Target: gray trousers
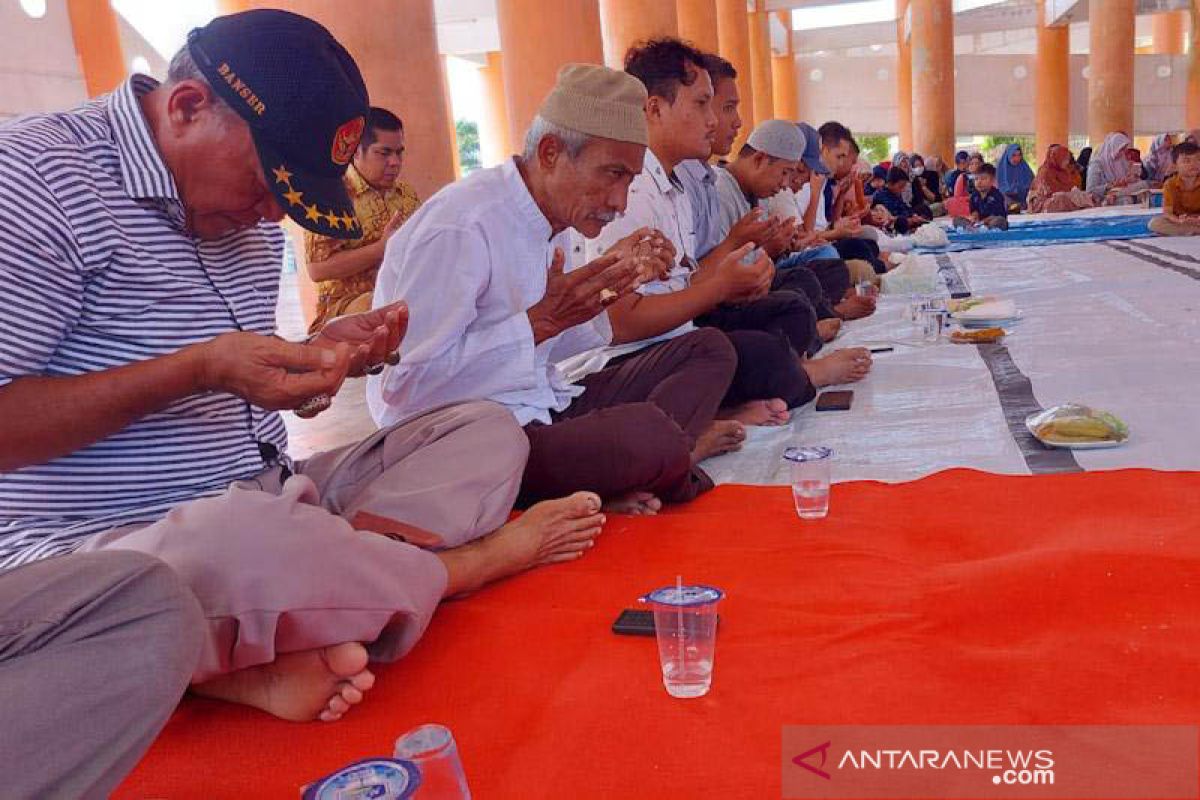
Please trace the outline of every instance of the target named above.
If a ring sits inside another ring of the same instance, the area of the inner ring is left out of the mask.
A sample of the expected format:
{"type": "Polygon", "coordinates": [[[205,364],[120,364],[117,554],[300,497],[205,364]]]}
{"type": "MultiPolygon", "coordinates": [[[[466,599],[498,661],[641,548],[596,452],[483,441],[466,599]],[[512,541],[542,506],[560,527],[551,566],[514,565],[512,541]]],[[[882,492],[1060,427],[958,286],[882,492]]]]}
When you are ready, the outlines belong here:
{"type": "Polygon", "coordinates": [[[0,725],[0,773],[4,798],[106,798],[136,764],[166,722],[187,687],[200,654],[205,629],[199,603],[175,573],[159,560],[137,552],[113,551],[51,558],[0,574],[0,697],[3,703],[3,721],[0,725]]]}

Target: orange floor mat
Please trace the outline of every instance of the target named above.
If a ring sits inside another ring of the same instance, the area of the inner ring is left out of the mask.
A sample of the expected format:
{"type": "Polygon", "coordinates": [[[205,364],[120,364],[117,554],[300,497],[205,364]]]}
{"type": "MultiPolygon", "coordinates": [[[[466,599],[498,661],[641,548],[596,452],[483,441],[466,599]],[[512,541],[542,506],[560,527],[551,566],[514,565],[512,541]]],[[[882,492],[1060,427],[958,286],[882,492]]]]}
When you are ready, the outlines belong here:
{"type": "Polygon", "coordinates": [[[422,722],[439,721],[454,729],[476,800],[546,798],[779,797],[781,777],[781,727],[786,724],[1109,723],[1200,723],[1200,475],[1131,471],[1046,477],[1004,477],[958,470],[902,485],[859,483],[835,486],[830,518],[804,523],[795,518],[788,488],[725,487],[655,519],[614,519],[597,547],[578,563],[535,571],[443,607],[411,656],[378,670],[379,682],[364,704],[338,724],[289,724],[247,709],[188,698],[117,796],[127,798],[297,797],[299,786],[358,758],[389,753],[395,736],[422,722]],[[618,612],[646,590],[672,581],[679,574],[726,589],[711,694],[696,700],[672,700],[662,688],[653,639],[614,636],[608,629],[618,612]]]}

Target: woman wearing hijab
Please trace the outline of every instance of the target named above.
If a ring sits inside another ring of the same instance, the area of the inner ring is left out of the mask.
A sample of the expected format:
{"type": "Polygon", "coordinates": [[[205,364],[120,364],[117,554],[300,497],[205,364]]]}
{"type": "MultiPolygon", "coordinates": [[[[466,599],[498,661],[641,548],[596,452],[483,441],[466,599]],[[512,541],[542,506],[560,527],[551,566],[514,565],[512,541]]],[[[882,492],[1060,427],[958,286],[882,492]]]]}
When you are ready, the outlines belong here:
{"type": "Polygon", "coordinates": [[[1122,132],[1112,132],[1107,135],[1099,150],[1095,152],[1088,165],[1086,176],[1086,189],[1097,201],[1103,201],[1110,191],[1128,186],[1134,182],[1126,152],[1132,144],[1130,138],[1122,132]]]}
{"type": "MultiPolygon", "coordinates": [[[[900,168],[911,177],[911,160],[908,154],[903,151],[898,151],[892,156],[891,168],[900,168]]],[[[911,183],[904,191],[903,198],[905,203],[912,204],[913,200],[912,188],[911,183]]]]}
{"type": "Polygon", "coordinates": [[[1062,145],[1054,144],[1049,147],[1045,158],[1032,182],[1028,195],[1028,210],[1032,213],[1063,212],[1093,207],[1094,203],[1090,195],[1080,189],[1078,176],[1072,164],[1069,150],[1062,145]]]}
{"type": "Polygon", "coordinates": [[[1176,143],[1173,134],[1161,134],[1154,139],[1148,156],[1144,159],[1143,164],[1146,174],[1146,178],[1154,188],[1160,188],[1173,171],[1172,150],[1176,143]]]}
{"type": "Polygon", "coordinates": [[[910,160],[911,166],[911,188],[914,198],[912,204],[917,213],[929,220],[944,215],[940,169],[940,160],[935,156],[926,161],[919,154],[913,154],[910,160]]]}
{"type": "Polygon", "coordinates": [[[1093,153],[1093,147],[1084,147],[1076,160],[1076,165],[1081,177],[1081,181],[1080,188],[1086,189],[1086,178],[1093,153]]]}
{"type": "Polygon", "coordinates": [[[1011,142],[1005,149],[997,165],[997,181],[998,187],[1009,203],[1010,208],[1024,209],[1026,205],[1026,198],[1034,178],[1034,174],[1028,163],[1024,159],[1020,145],[1011,142]]]}

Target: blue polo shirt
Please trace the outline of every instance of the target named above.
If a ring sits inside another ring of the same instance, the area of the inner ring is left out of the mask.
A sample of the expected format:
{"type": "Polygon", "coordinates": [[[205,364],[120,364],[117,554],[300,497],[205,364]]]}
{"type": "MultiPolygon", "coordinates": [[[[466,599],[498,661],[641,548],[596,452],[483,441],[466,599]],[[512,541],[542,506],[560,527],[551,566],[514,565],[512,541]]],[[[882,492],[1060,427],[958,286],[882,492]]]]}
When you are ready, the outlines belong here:
{"type": "Polygon", "coordinates": [[[1007,217],[1008,213],[1006,199],[999,189],[993,186],[987,194],[983,195],[979,192],[973,190],[970,196],[970,206],[971,212],[979,215],[979,219],[983,220],[993,216],[1007,217]]]}

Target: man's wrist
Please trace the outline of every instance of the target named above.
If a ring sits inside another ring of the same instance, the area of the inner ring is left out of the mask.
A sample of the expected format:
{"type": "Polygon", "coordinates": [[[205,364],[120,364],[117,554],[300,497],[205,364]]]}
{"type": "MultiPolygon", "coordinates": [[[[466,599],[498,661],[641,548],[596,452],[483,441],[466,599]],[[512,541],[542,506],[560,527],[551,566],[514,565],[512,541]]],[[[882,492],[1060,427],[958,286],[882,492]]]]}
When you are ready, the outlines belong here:
{"type": "Polygon", "coordinates": [[[555,336],[559,333],[557,326],[552,319],[531,309],[527,312],[527,316],[533,336],[535,344],[539,344],[555,336]]]}

